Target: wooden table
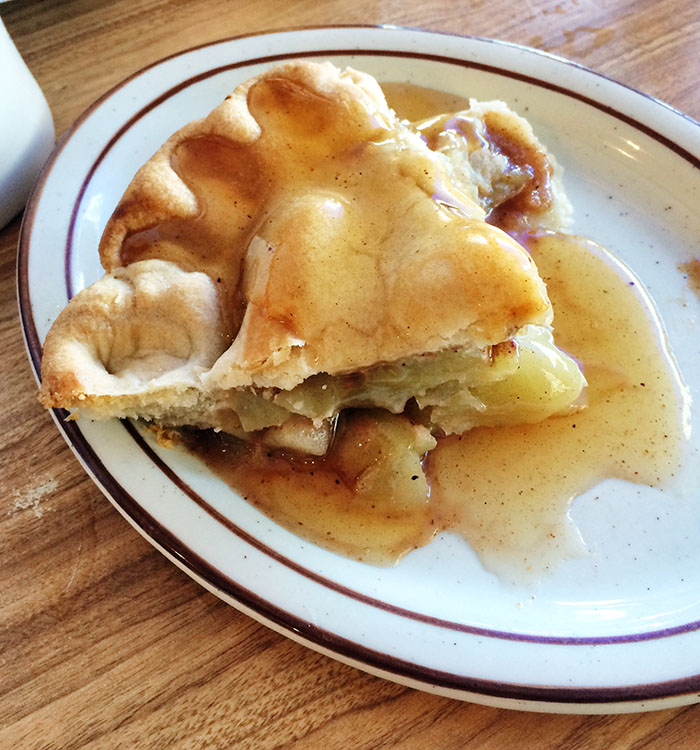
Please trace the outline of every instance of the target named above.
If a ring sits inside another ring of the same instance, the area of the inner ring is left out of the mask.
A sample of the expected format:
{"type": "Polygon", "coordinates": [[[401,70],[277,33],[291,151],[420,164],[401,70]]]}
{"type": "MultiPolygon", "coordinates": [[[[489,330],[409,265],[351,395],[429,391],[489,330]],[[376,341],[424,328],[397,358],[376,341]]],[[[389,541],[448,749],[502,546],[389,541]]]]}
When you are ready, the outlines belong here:
{"type": "MultiPolygon", "coordinates": [[[[0,556],[0,748],[150,747],[455,748],[697,748],[700,706],[627,716],[549,716],[488,708],[435,697],[369,676],[302,647],[260,625],[210,595],[162,557],[121,518],[82,471],[36,399],[36,389],[24,349],[15,299],[15,253],[20,219],[0,232],[0,274],[3,428],[1,432],[0,556]]],[[[693,116],[700,117],[700,16],[693,0],[618,0],[604,4],[590,0],[475,1],[458,3],[445,0],[264,1],[70,0],[59,3],[16,0],[0,5],[0,15],[47,96],[59,135],[99,94],[144,65],[185,48],[228,36],[298,25],[350,23],[392,23],[499,38],[562,54],[662,99],[693,116]]]]}

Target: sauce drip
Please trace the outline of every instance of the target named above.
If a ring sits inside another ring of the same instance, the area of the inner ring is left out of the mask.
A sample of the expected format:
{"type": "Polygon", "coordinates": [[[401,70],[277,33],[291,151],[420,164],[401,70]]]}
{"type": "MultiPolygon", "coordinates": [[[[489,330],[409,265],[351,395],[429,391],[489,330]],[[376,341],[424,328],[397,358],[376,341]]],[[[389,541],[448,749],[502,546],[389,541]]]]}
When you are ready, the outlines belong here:
{"type": "Polygon", "coordinates": [[[638,281],[600,246],[588,240],[545,232],[522,238],[531,252],[548,287],[555,313],[557,343],[581,359],[589,383],[587,409],[568,417],[555,417],[535,425],[475,429],[463,435],[442,438],[424,463],[431,490],[425,502],[406,506],[388,490],[362,503],[334,467],[333,458],[293,459],[242,443],[222,434],[203,433],[188,445],[211,469],[277,522],[317,544],[360,560],[391,565],[414,548],[424,545],[440,530],[453,530],[463,535],[486,568],[502,576],[523,580],[536,577],[582,549],[581,541],[566,512],[572,499],[609,476],[657,487],[670,479],[680,463],[679,392],[676,369],[665,348],[663,330],[638,281]]]}
{"type": "Polygon", "coordinates": [[[680,465],[680,413],[678,373],[665,347],[663,330],[638,281],[605,250],[589,240],[548,233],[524,238],[548,287],[554,310],[555,336],[558,345],[580,358],[588,381],[588,408],[571,416],[551,418],[538,424],[499,428],[478,428],[461,436],[445,438],[429,456],[429,473],[434,483],[431,501],[440,508],[440,526],[461,532],[487,568],[506,577],[519,569],[536,576],[582,548],[580,537],[566,514],[571,500],[604,479],[613,477],[650,486],[662,486],[680,465]]]}
{"type": "Polygon", "coordinates": [[[700,299],[700,258],[694,258],[687,262],[679,264],[678,269],[687,276],[690,288],[700,299]]]}
{"type": "MultiPolygon", "coordinates": [[[[359,499],[350,480],[339,471],[332,452],[325,458],[291,458],[211,431],[185,436],[187,447],[232,487],[277,522],[310,541],[340,553],[372,563],[393,564],[409,551],[429,542],[438,531],[453,531],[465,537],[486,568],[504,577],[525,580],[536,577],[582,548],[581,541],[567,514],[572,499],[609,476],[657,487],[670,479],[680,463],[680,387],[676,368],[667,350],[661,325],[638,280],[599,246],[588,240],[547,232],[518,236],[532,255],[547,286],[554,309],[556,343],[580,358],[589,384],[587,409],[571,416],[551,418],[537,425],[475,429],[463,435],[441,438],[424,463],[430,489],[418,502],[408,502],[390,488],[359,499]]],[[[403,84],[384,84],[389,104],[404,118],[419,121],[437,112],[463,109],[466,99],[403,84]]]]}
{"type": "Polygon", "coordinates": [[[441,113],[456,112],[468,108],[470,99],[438,90],[400,82],[385,82],[380,85],[386,97],[387,102],[400,118],[414,122],[427,119],[441,113]]]}
{"type": "Polygon", "coordinates": [[[507,230],[517,230],[523,223],[523,214],[542,214],[551,208],[553,198],[551,165],[545,150],[537,148],[525,131],[524,125],[496,109],[487,113],[484,119],[483,133],[476,132],[473,121],[469,117],[434,115],[435,112],[458,112],[469,108],[469,100],[429,89],[401,83],[382,84],[388,102],[400,117],[419,123],[417,128],[431,148],[436,148],[440,139],[447,133],[452,136],[449,141],[466,142],[468,153],[487,145],[507,157],[517,188],[516,194],[501,203],[489,214],[488,222],[507,230]]]}
{"type": "Polygon", "coordinates": [[[324,547],[362,561],[385,565],[397,561],[409,551],[429,542],[436,532],[434,506],[428,501],[429,487],[417,459],[408,474],[389,476],[389,481],[379,480],[377,490],[357,487],[362,478],[357,472],[368,464],[367,450],[376,454],[392,454],[392,446],[381,440],[375,429],[376,419],[371,410],[358,410],[343,414],[344,423],[333,448],[323,458],[277,453],[259,444],[246,443],[226,434],[211,431],[184,433],[185,443],[190,451],[200,456],[214,472],[270,517],[296,534],[324,547]]]}

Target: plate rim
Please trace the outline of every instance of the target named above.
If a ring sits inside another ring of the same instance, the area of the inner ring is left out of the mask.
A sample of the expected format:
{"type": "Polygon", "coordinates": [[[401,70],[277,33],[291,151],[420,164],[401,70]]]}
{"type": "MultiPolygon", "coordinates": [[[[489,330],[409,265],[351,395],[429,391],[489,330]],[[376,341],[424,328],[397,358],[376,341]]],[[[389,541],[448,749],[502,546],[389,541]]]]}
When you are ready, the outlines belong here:
{"type": "MultiPolygon", "coordinates": [[[[41,344],[33,319],[28,284],[28,264],[31,231],[44,188],[49,180],[52,169],[62,150],[92,113],[128,83],[151,69],[177,57],[183,57],[197,50],[254,37],[293,33],[301,31],[325,31],[332,28],[347,31],[357,29],[409,31],[507,46],[550,59],[603,78],[614,85],[624,87],[682,117],[695,126],[700,126],[697,121],[664,102],[577,63],[540,50],[513,43],[480,37],[439,32],[418,28],[381,25],[354,25],[307,26],[257,32],[222,39],[197,45],[175,53],[145,66],[118,83],[93,102],[63,134],[42,173],[31,196],[21,225],[18,258],[18,289],[20,313],[23,333],[35,376],[39,381],[41,344]]],[[[361,661],[371,667],[386,670],[387,661],[397,662],[398,666],[393,674],[434,686],[473,692],[474,686],[478,686],[478,694],[507,700],[546,701],[553,703],[577,704],[609,703],[615,701],[635,701],[663,698],[676,699],[696,692],[700,687],[700,675],[640,685],[589,688],[557,686],[552,688],[533,685],[523,685],[450,674],[446,676],[426,667],[409,663],[386,654],[380,654],[380,663],[373,663],[367,654],[373,651],[353,641],[349,651],[337,643],[331,651],[346,660],[358,660],[357,652],[362,649],[366,652],[361,661]],[[426,680],[430,671],[436,679],[426,680]]],[[[184,571],[200,574],[193,561],[198,555],[192,552],[189,558],[181,555],[180,550],[186,545],[151,517],[151,523],[148,531],[131,517],[130,522],[158,547],[163,546],[182,561],[174,560],[184,571]],[[170,544],[162,545],[163,539],[170,544]]],[[[63,416],[59,409],[53,416],[69,445],[98,486],[118,510],[125,516],[123,507],[101,483],[85,463],[78,447],[83,440],[82,450],[88,450],[101,463],[77,425],[73,423],[58,424],[63,416]]],[[[272,60],[312,55],[317,56],[335,54],[357,54],[382,55],[382,50],[360,47],[354,49],[307,51],[267,56],[272,60]]],[[[282,619],[269,618],[288,634],[300,632],[300,626],[308,630],[310,622],[290,624],[289,619],[297,617],[286,611],[282,619]]],[[[252,607],[240,591],[241,586],[228,579],[239,590],[236,596],[212,583],[224,599],[234,598],[246,607],[258,610],[263,619],[268,619],[259,603],[252,607]]],[[[618,117],[622,114],[602,104],[563,87],[559,86],[554,88],[618,117]]],[[[671,143],[667,137],[631,118],[633,125],[667,146],[671,143]]],[[[446,55],[440,60],[450,63],[462,63],[470,67],[480,68],[503,74],[504,70],[452,58],[446,55]]],[[[147,527],[149,522],[143,518],[150,515],[120,486],[122,495],[129,495],[147,527]]],[[[700,162],[697,156],[681,148],[681,155],[698,168],[700,162]]],[[[552,89],[551,84],[540,79],[514,74],[514,78],[524,79],[552,89]]],[[[406,57],[435,59],[436,56],[415,52],[405,52],[406,57]]],[[[221,578],[225,574],[202,560],[206,569],[214,573],[214,578],[221,578]]],[[[265,61],[265,56],[249,58],[237,64],[242,65],[265,61]]],[[[106,468],[104,473],[118,485],[118,481],[106,468]]],[[[327,644],[334,639],[318,635],[327,644]]],[[[678,146],[675,144],[670,148],[678,154],[678,146]]],[[[213,68],[206,72],[206,76],[214,75],[213,68]]],[[[74,207],[79,205],[81,196],[77,196],[74,207]]],[[[345,641],[342,637],[331,634],[336,640],[345,641]]],[[[392,56],[400,56],[399,51],[391,51],[392,56]]],[[[317,626],[310,626],[319,631],[327,632],[317,626]]],[[[306,644],[314,648],[314,642],[306,644]]]]}

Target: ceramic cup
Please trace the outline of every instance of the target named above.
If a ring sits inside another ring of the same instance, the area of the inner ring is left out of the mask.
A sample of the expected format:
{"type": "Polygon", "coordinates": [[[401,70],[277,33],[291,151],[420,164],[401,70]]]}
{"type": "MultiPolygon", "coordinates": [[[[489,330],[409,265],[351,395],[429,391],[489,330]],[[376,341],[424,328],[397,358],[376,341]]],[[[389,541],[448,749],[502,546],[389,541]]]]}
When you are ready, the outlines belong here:
{"type": "Polygon", "coordinates": [[[54,124],[49,107],[39,86],[19,54],[4,25],[0,19],[0,229],[4,226],[23,208],[40,171],[54,146],[54,124]]]}

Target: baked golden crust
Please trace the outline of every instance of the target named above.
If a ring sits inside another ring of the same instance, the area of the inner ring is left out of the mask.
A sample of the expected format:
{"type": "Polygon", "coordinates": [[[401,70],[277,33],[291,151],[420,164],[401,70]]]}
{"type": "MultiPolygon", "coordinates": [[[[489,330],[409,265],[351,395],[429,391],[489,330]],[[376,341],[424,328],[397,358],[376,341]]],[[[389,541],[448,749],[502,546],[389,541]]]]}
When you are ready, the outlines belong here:
{"type": "Polygon", "coordinates": [[[188,410],[201,400],[201,377],[231,343],[225,334],[216,286],[204,273],[186,273],[168,261],[148,260],[117,269],[78,294],[60,314],[46,339],[43,350],[41,399],[46,407],[82,408],[104,416],[135,416],[146,413],[156,420],[168,413],[188,410]]]}
{"type": "Polygon", "coordinates": [[[179,425],[188,413],[194,423],[224,424],[210,415],[221,408],[222,393],[243,387],[290,389],[316,373],[340,374],[453,347],[480,349],[507,340],[524,325],[549,325],[552,313],[545,288],[529,255],[509,235],[484,221],[486,212],[443,154],[432,150],[413,128],[395,117],[375,80],[354,70],[340,71],[329,63],[289,62],[244,83],[205,119],[194,122],[174,134],[137,174],[107,224],[100,246],[100,257],[109,276],[71,301],[50,332],[44,350],[42,400],[48,406],[90,406],[95,414],[138,415],[158,419],[174,411],[176,398],[193,397],[192,408],[170,421],[179,425]],[[149,356],[159,371],[138,373],[134,387],[124,374],[135,365],[142,341],[148,341],[149,356]],[[171,353],[169,328],[188,331],[192,352],[171,353]],[[137,300],[151,286],[153,305],[156,323],[151,329],[137,300]],[[126,364],[117,376],[109,367],[122,338],[126,364]],[[129,285],[131,304],[117,303],[113,285],[129,285]],[[177,295],[185,301],[175,315],[177,295]]]}

